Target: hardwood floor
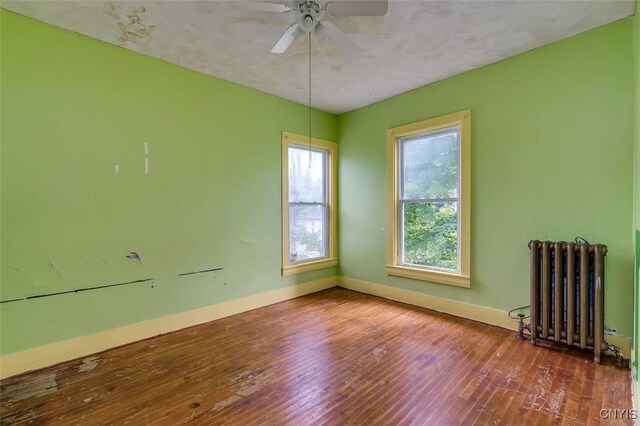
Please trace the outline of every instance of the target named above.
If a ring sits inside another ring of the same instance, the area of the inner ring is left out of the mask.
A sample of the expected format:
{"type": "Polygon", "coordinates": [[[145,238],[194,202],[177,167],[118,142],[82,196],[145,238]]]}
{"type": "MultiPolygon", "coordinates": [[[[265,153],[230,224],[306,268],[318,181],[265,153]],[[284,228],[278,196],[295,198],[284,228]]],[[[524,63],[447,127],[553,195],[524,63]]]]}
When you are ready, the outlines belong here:
{"type": "Polygon", "coordinates": [[[570,349],[537,348],[515,338],[514,332],[342,289],[332,289],[111,350],[92,356],[0,382],[1,424],[229,424],[236,425],[327,424],[380,425],[495,424],[631,424],[630,420],[599,420],[601,409],[631,409],[630,374],[608,363],[596,365],[589,354],[570,349]]]}

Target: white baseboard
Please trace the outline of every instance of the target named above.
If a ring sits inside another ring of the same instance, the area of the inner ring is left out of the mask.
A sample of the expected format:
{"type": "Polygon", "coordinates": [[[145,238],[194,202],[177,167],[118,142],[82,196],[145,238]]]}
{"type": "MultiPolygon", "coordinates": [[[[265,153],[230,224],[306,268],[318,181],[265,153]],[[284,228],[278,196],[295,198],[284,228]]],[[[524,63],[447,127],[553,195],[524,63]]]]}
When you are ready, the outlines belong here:
{"type": "MultiPolygon", "coordinates": [[[[333,276],[225,302],[203,308],[175,314],[96,333],[25,350],[0,357],[0,379],[86,356],[112,348],[240,313],[337,286],[363,293],[422,307],[464,318],[517,331],[517,321],[509,318],[506,311],[480,306],[347,277],[333,276]]],[[[629,357],[631,344],[630,338],[623,336],[605,336],[606,341],[620,347],[625,357],[629,357]]]]}
{"type": "Polygon", "coordinates": [[[512,330],[517,330],[517,321],[509,318],[507,312],[495,309],[425,294],[403,289],[370,282],[347,277],[337,277],[338,285],[341,287],[356,291],[429,309],[493,325],[512,330]]]}
{"type": "Polygon", "coordinates": [[[29,371],[42,368],[66,361],[86,356],[112,348],[218,319],[334,287],[337,281],[335,276],[324,278],[267,292],[241,298],[194,310],[179,313],[62,341],[9,354],[0,357],[0,379],[2,379],[29,371]]]}
{"type": "MultiPolygon", "coordinates": [[[[500,310],[434,296],[352,278],[339,276],[337,280],[339,286],[345,288],[363,293],[422,307],[464,318],[516,331],[518,326],[517,320],[509,318],[507,311],[500,310]]],[[[631,338],[624,336],[605,336],[605,340],[609,343],[620,347],[625,358],[630,358],[631,338]]]]}

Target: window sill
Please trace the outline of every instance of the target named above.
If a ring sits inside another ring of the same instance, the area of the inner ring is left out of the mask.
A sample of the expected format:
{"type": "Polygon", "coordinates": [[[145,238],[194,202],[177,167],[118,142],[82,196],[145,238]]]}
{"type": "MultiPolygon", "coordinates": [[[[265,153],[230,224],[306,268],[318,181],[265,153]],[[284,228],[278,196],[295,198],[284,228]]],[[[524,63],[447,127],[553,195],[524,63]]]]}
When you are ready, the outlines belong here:
{"type": "Polygon", "coordinates": [[[470,277],[464,275],[437,271],[406,267],[407,266],[390,265],[386,265],[386,271],[388,275],[396,276],[431,282],[434,283],[443,284],[466,288],[470,288],[470,277]]]}
{"type": "Polygon", "coordinates": [[[338,258],[327,258],[329,259],[324,259],[302,263],[294,265],[288,266],[282,268],[282,276],[288,276],[306,272],[308,272],[339,265],[338,264],[338,258]]]}

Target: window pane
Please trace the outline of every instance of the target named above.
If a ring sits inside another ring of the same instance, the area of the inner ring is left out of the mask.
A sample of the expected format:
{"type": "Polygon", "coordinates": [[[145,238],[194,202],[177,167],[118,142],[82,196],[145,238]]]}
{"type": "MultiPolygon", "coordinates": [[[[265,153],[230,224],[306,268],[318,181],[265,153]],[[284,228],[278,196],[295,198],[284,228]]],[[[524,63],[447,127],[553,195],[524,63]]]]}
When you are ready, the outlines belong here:
{"type": "Polygon", "coordinates": [[[301,147],[289,147],[288,162],[289,202],[325,202],[325,195],[326,153],[322,151],[301,147]]]}
{"type": "Polygon", "coordinates": [[[449,198],[457,198],[458,178],[458,129],[454,128],[444,132],[402,140],[401,144],[402,154],[402,176],[403,182],[402,199],[449,198]]]}
{"type": "Polygon", "coordinates": [[[403,255],[402,263],[454,270],[458,270],[457,255],[458,241],[457,218],[457,202],[443,202],[437,203],[427,202],[425,203],[408,203],[403,205],[403,255]]]}
{"type": "Polygon", "coordinates": [[[326,208],[324,205],[309,205],[289,204],[289,238],[290,262],[294,262],[316,258],[326,257],[326,240],[325,236],[326,222],[325,214],[326,208]]]}

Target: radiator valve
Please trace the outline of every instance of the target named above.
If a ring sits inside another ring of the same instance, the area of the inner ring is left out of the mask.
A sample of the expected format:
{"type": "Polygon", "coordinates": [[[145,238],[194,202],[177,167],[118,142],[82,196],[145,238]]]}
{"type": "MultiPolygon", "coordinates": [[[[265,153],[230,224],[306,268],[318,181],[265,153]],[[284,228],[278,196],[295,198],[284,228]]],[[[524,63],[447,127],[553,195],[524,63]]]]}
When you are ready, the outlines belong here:
{"type": "Polygon", "coordinates": [[[524,340],[525,339],[524,332],[526,329],[530,334],[530,328],[529,324],[524,324],[525,315],[521,313],[517,313],[519,323],[518,324],[518,331],[517,338],[520,339],[524,340]]]}
{"type": "Polygon", "coordinates": [[[524,333],[526,329],[530,334],[531,332],[530,324],[524,323],[524,320],[530,318],[530,315],[526,315],[520,312],[516,313],[516,311],[522,310],[531,307],[528,305],[512,309],[508,312],[508,316],[513,319],[518,319],[518,331],[517,338],[525,340],[524,333]]]}
{"type": "Polygon", "coordinates": [[[615,360],[616,365],[621,368],[628,368],[628,360],[622,357],[622,353],[621,349],[617,346],[610,344],[607,342],[605,342],[606,347],[605,350],[610,352],[614,354],[615,360]]]}

